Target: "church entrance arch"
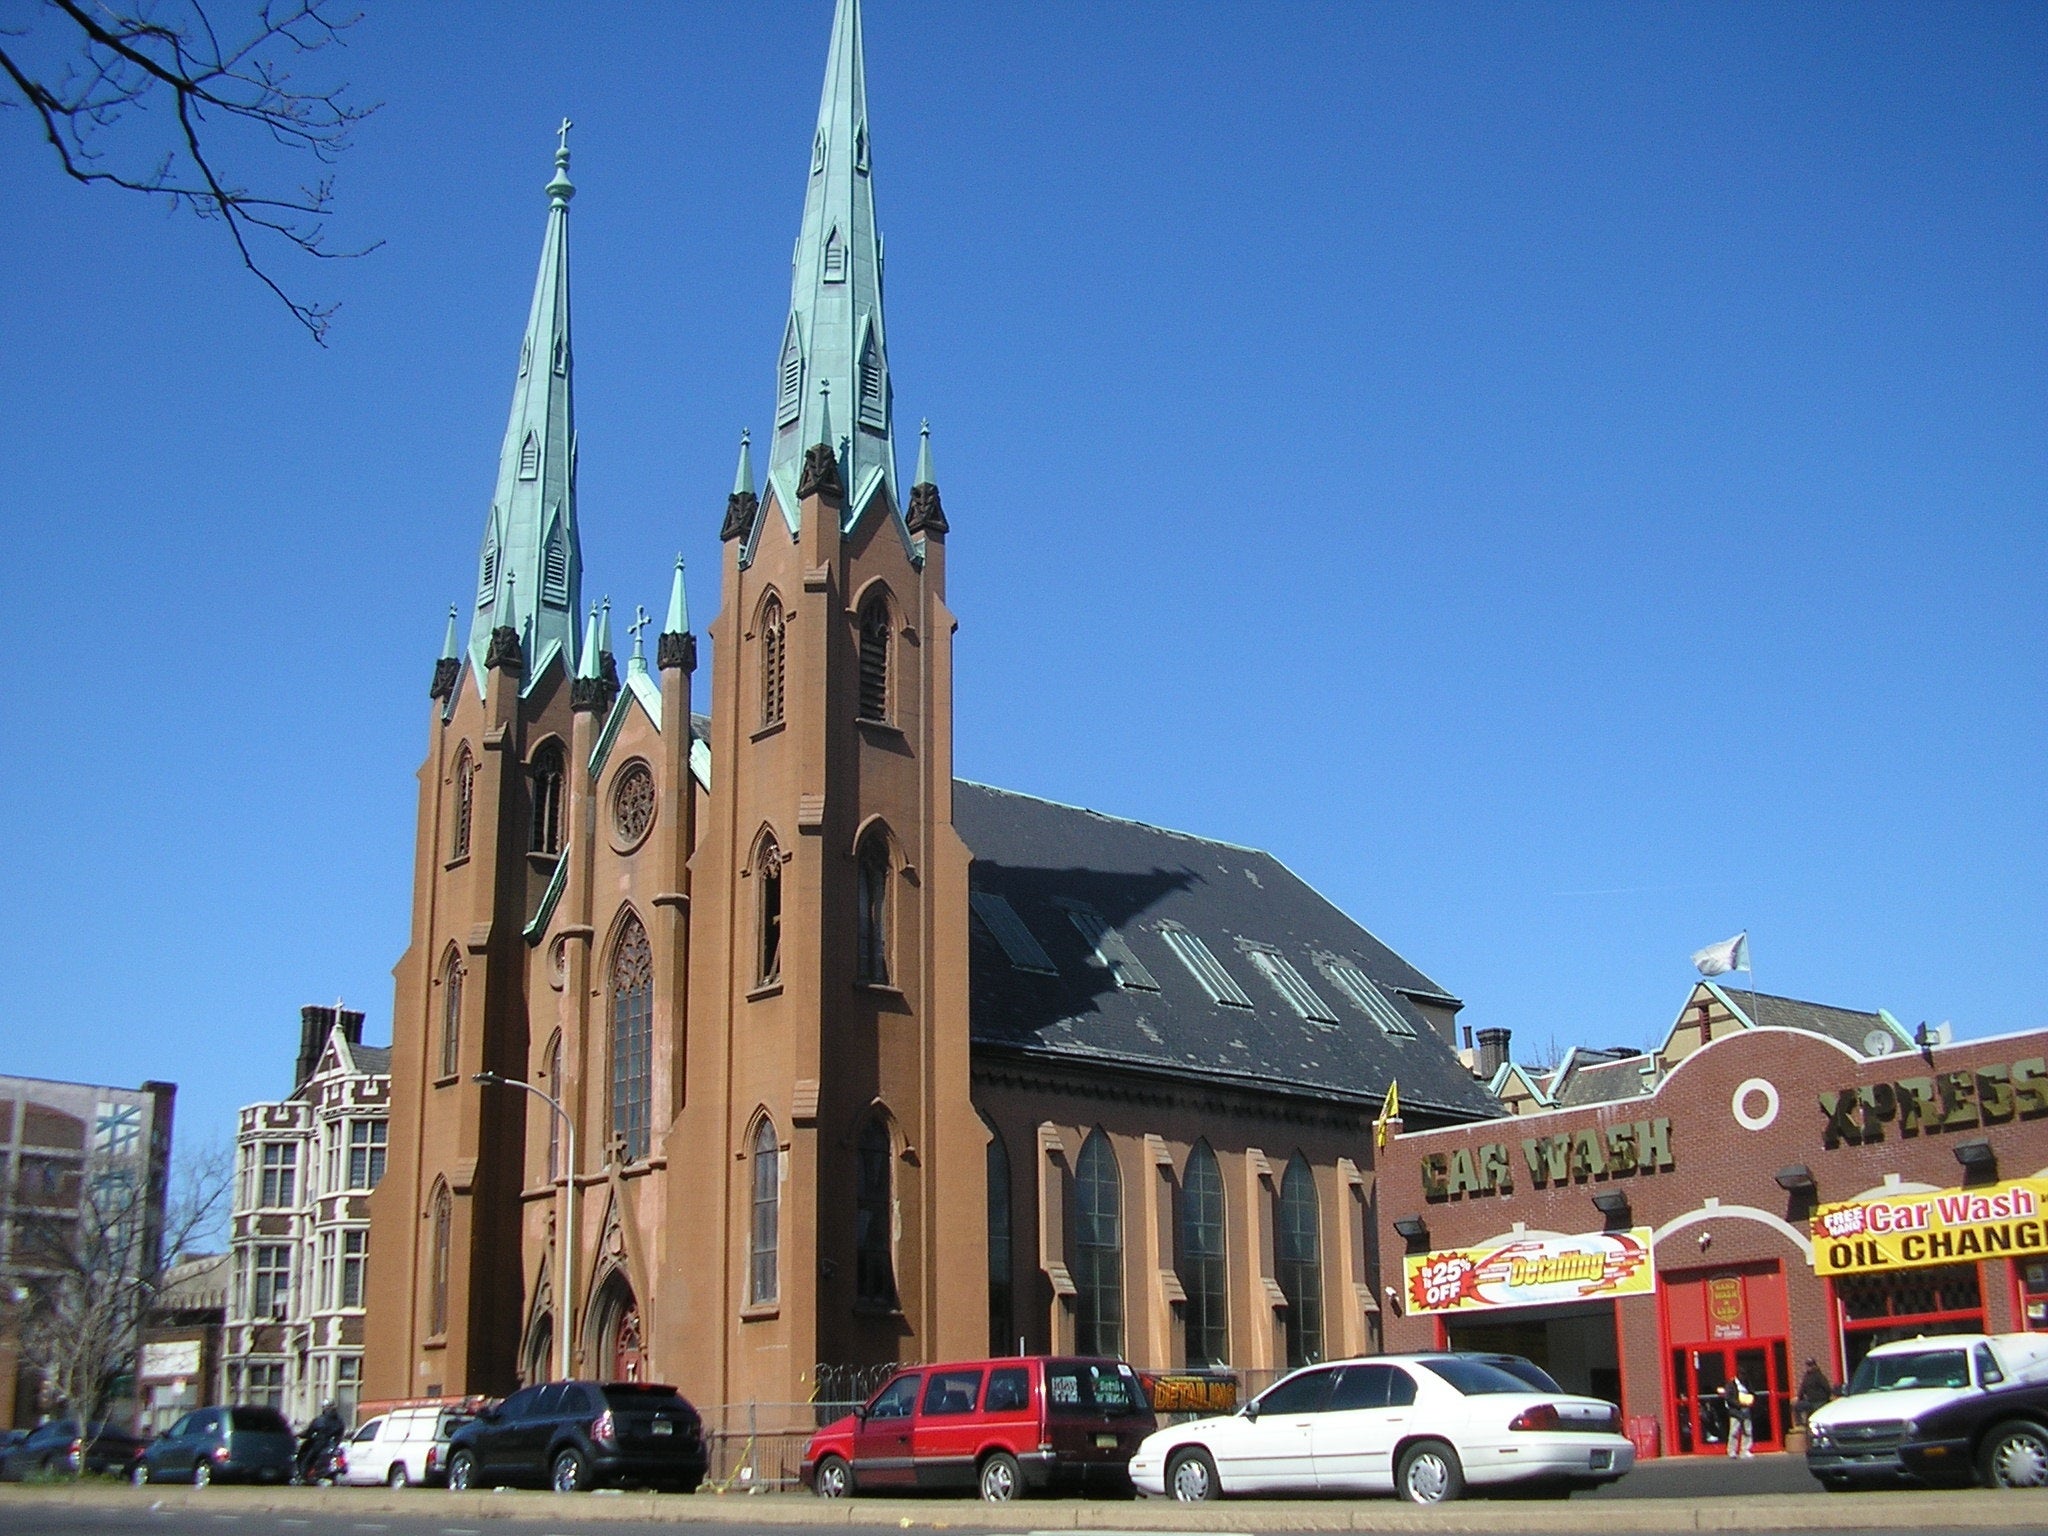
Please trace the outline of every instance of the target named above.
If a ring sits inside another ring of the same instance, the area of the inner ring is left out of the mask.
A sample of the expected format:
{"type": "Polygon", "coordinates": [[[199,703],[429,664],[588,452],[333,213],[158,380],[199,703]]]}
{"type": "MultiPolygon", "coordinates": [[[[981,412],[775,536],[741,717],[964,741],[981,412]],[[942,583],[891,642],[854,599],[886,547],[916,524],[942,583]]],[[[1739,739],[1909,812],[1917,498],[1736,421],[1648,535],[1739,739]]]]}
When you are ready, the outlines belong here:
{"type": "Polygon", "coordinates": [[[556,1352],[552,1314],[543,1312],[536,1317],[528,1333],[522,1378],[526,1383],[544,1382],[554,1378],[556,1372],[556,1352]]]}
{"type": "Polygon", "coordinates": [[[594,1334],[596,1363],[606,1380],[625,1382],[641,1381],[645,1378],[644,1341],[640,1308],[630,1283],[622,1271],[614,1270],[602,1284],[594,1311],[596,1326],[594,1334]]]}

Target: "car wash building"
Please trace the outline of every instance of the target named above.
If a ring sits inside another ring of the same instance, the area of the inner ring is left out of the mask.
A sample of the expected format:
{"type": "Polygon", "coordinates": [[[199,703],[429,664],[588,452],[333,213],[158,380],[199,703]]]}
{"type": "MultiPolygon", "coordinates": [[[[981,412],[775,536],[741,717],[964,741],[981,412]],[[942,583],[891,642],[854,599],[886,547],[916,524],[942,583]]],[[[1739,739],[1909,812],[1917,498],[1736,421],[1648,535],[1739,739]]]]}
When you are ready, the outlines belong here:
{"type": "Polygon", "coordinates": [[[1832,1008],[1701,982],[1655,1051],[1575,1051],[1549,1073],[1505,1060],[1505,1032],[1482,1039],[1481,1070],[1509,1113],[1497,1122],[1397,1135],[1379,1156],[1376,1223],[1386,1349],[1500,1349],[1541,1362],[1568,1388],[1616,1401],[1643,1454],[1724,1453],[1728,1429],[1719,1389],[1736,1375],[1757,1394],[1752,1419],[1757,1450],[1783,1448],[1807,1359],[1839,1384],[1875,1343],[1918,1334],[2048,1329],[2048,1030],[1961,1042],[1921,1041],[1886,1014],[1832,1008]]]}

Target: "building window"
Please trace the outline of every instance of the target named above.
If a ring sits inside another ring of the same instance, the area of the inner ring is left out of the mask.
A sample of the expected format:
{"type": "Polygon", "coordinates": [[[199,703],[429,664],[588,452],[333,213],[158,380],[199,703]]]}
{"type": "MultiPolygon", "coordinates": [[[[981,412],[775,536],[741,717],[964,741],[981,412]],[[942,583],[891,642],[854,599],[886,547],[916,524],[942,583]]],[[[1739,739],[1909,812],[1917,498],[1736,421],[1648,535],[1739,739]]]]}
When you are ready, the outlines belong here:
{"type": "Polygon", "coordinates": [[[823,263],[823,281],[836,283],[844,280],[846,263],[846,248],[836,224],[829,232],[824,250],[823,263]]]}
{"type": "Polygon", "coordinates": [[[863,983],[885,985],[890,981],[889,933],[890,921],[889,901],[892,871],[887,835],[878,828],[871,830],[860,844],[857,856],[857,979],[863,983]]]}
{"type": "Polygon", "coordinates": [[[772,835],[763,834],[755,861],[755,877],[758,883],[756,902],[757,909],[756,982],[762,986],[780,981],[780,942],[782,934],[782,856],[772,835]]]}
{"type": "Polygon", "coordinates": [[[520,457],[519,478],[523,480],[537,479],[539,467],[539,445],[537,435],[530,430],[523,441],[520,457]]]}
{"type": "Polygon", "coordinates": [[[285,1366],[280,1363],[253,1363],[244,1367],[243,1374],[245,1389],[241,1400],[253,1406],[262,1406],[280,1410],[284,1407],[285,1385],[285,1366]]]}
{"type": "Polygon", "coordinates": [[[752,1147],[752,1217],[750,1245],[748,1299],[751,1305],[773,1304],[778,1298],[778,1276],[780,1153],[773,1124],[765,1115],[757,1126],[752,1147]]]}
{"type": "Polygon", "coordinates": [[[453,1078],[460,1071],[460,1045],[464,974],[462,964],[452,947],[443,963],[443,993],[440,1050],[440,1077],[453,1078]]]}
{"type": "Polygon", "coordinates": [[[1292,1367],[1315,1363],[1323,1359],[1322,1299],[1319,1228],[1319,1205],[1314,1176],[1305,1159],[1297,1154],[1283,1176],[1279,1201],[1279,1222],[1276,1236],[1278,1283],[1287,1304],[1285,1327],[1288,1366],[1292,1367]]]}
{"type": "Polygon", "coordinates": [[[611,968],[611,1133],[622,1162],[637,1162],[648,1156],[651,1125],[652,1025],[653,984],[651,951],[644,927],[636,916],[628,914],[615,946],[611,968]]]}
{"type": "Polygon", "coordinates": [[[858,1301],[871,1306],[894,1308],[896,1300],[893,1272],[893,1151],[888,1127],[880,1114],[870,1117],[861,1130],[856,1149],[856,1288],[858,1301]]]}
{"type": "Polygon", "coordinates": [[[1224,1188],[1217,1159],[1205,1139],[1190,1151],[1183,1180],[1180,1205],[1180,1279],[1186,1296],[1185,1321],[1186,1362],[1190,1367],[1221,1366],[1228,1362],[1228,1333],[1224,1188]]]}
{"type": "Polygon", "coordinates": [[[465,742],[459,752],[454,775],[455,804],[451,859],[462,859],[469,856],[471,849],[474,805],[475,763],[465,742]]]}
{"type": "Polygon", "coordinates": [[[858,386],[858,414],[861,425],[878,431],[886,429],[888,421],[886,380],[879,340],[870,319],[865,325],[859,357],[858,386]]]}
{"type": "Polygon", "coordinates": [[[1013,1258],[1010,1195],[1010,1166],[1006,1148],[1000,1134],[991,1127],[986,1156],[990,1340],[989,1348],[992,1355],[1002,1355],[1017,1347],[1014,1317],[1013,1258]]]}
{"type": "MultiPolygon", "coordinates": [[[[557,1031],[551,1038],[547,1057],[546,1074],[547,1090],[550,1097],[559,1102],[565,1097],[562,1083],[563,1049],[561,1032],[557,1031]]],[[[547,1115],[548,1132],[547,1149],[547,1178],[551,1182],[561,1175],[561,1116],[549,1109],[547,1115]]]]}
{"type": "Polygon", "coordinates": [[[1161,937],[1203,988],[1213,1003],[1222,1006],[1249,1010],[1253,1006],[1250,998],[1236,982],[1199,936],[1184,929],[1169,926],[1161,929],[1161,937]]]}
{"type": "Polygon", "coordinates": [[[804,361],[795,318],[793,313],[787,322],[779,366],[776,421],[778,429],[796,420],[800,410],[804,369],[804,361]]]}
{"type": "Polygon", "coordinates": [[[566,607],[570,601],[569,578],[569,555],[565,534],[558,520],[551,527],[544,554],[542,580],[542,593],[544,601],[555,607],[566,607]]]}
{"type": "Polygon", "coordinates": [[[263,1144],[261,1155],[261,1171],[259,1203],[263,1209],[289,1208],[295,1204],[297,1159],[297,1144],[272,1142],[263,1144]]]}
{"type": "Polygon", "coordinates": [[[432,1227],[430,1257],[429,1314],[429,1336],[439,1336],[447,1334],[453,1214],[452,1198],[445,1183],[437,1184],[432,1201],[432,1227]]]}
{"type": "Polygon", "coordinates": [[[260,1244],[255,1250],[252,1278],[252,1316],[259,1319],[282,1320],[289,1315],[292,1249],[289,1244],[260,1244]]]}
{"type": "Polygon", "coordinates": [[[1064,909],[1073,925],[1091,947],[1095,963],[1108,971],[1120,989],[1158,992],[1158,982],[1137,957],[1121,934],[1092,907],[1082,902],[1061,899],[1056,904],[1064,909]]]}
{"type": "Polygon", "coordinates": [[[998,943],[1014,969],[1037,974],[1058,975],[1056,966],[1011,904],[1004,896],[992,892],[970,891],[971,909],[998,943]]]}
{"type": "Polygon", "coordinates": [[[367,1231],[362,1229],[344,1231],[341,1236],[340,1285],[338,1303],[341,1308],[359,1308],[363,1306],[365,1270],[367,1254],[367,1231]]]}
{"type": "Polygon", "coordinates": [[[889,717],[890,612],[887,596],[877,593],[864,604],[859,618],[859,693],[858,712],[861,719],[885,722],[889,717]]]}
{"type": "Polygon", "coordinates": [[[761,675],[761,724],[765,727],[781,724],[784,716],[785,678],[785,616],[779,598],[771,594],[764,603],[759,627],[761,675]]]}
{"type": "Polygon", "coordinates": [[[1076,1288],[1076,1351],[1081,1354],[1121,1358],[1123,1351],[1122,1234],[1120,1208],[1120,1181],[1113,1146],[1099,1127],[1085,1141],[1075,1171],[1076,1200],[1074,1281],[1076,1288]]]}
{"type": "Polygon", "coordinates": [[[1347,962],[1331,960],[1323,964],[1324,973],[1388,1036],[1398,1038],[1416,1038],[1416,1030],[1377,985],[1358,967],[1347,962]]]}
{"type": "Polygon", "coordinates": [[[332,1308],[334,1304],[334,1271],[335,1235],[332,1231],[321,1233],[318,1242],[318,1253],[317,1308],[324,1311],[332,1308]]]}
{"type": "Polygon", "coordinates": [[[388,1122],[381,1120],[355,1120],[349,1124],[349,1189],[354,1190],[373,1189],[381,1180],[385,1170],[388,1141],[388,1122]]]}
{"type": "Polygon", "coordinates": [[[1286,957],[1269,947],[1246,945],[1244,951],[1249,962],[1263,974],[1286,1003],[1305,1021],[1333,1027],[1338,1020],[1330,1007],[1286,957]]]}
{"type": "Polygon", "coordinates": [[[562,800],[564,773],[564,755],[559,742],[549,741],[534,756],[531,771],[532,819],[530,848],[535,852],[555,856],[561,851],[562,800]]]}
{"type": "Polygon", "coordinates": [[[360,1397],[362,1359],[358,1356],[336,1358],[332,1396],[345,1423],[353,1425],[360,1397]]]}

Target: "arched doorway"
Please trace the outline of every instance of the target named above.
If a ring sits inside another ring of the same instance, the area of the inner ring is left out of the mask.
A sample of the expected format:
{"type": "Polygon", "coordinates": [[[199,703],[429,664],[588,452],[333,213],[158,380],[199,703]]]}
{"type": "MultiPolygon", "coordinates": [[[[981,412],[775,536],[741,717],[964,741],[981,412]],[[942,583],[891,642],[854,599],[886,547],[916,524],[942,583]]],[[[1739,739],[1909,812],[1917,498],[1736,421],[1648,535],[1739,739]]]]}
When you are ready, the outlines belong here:
{"type": "Polygon", "coordinates": [[[645,1378],[644,1341],[640,1309],[631,1286],[623,1272],[615,1270],[602,1284],[594,1314],[598,1322],[594,1337],[596,1362],[603,1380],[624,1382],[639,1381],[645,1378]]]}
{"type": "Polygon", "coordinates": [[[523,1380],[528,1383],[543,1382],[553,1379],[556,1373],[554,1326],[551,1314],[543,1313],[537,1316],[529,1330],[524,1363],[523,1380]]]}

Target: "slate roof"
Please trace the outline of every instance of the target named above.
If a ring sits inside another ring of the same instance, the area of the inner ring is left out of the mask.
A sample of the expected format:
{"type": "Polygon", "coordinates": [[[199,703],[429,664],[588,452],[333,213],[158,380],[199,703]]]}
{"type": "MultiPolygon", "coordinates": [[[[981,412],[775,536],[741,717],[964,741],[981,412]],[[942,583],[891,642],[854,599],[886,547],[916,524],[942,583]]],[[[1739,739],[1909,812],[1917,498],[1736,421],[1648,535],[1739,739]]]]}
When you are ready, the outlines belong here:
{"type": "Polygon", "coordinates": [[[1377,1105],[1397,1078],[1403,1106],[1463,1118],[1498,1116],[1499,1108],[1410,1001],[1411,996],[1458,1005],[1442,987],[1366,931],[1269,854],[960,780],[955,787],[954,822],[973,855],[971,889],[1004,897],[1054,964],[1057,976],[1017,968],[979,915],[974,918],[971,955],[972,1037],[975,1048],[1194,1077],[1377,1105]],[[1063,903],[1085,903],[1117,932],[1156,983],[1156,990],[1121,987],[1100,962],[1063,903]],[[1241,940],[1270,947],[1288,960],[1335,1017],[1335,1024],[1313,1023],[1291,1007],[1241,947],[1241,940]],[[1217,1004],[1161,934],[1175,924],[1201,938],[1253,1006],[1217,1004]],[[1413,1037],[1390,1035],[1322,969],[1332,959],[1362,969],[1414,1031],[1413,1037]]]}
{"type": "Polygon", "coordinates": [[[389,1075],[391,1069],[392,1047],[377,1047],[356,1045],[351,1048],[359,1071],[373,1075],[389,1075]]]}
{"type": "Polygon", "coordinates": [[[1646,1053],[1615,1059],[1595,1059],[1588,1061],[1568,1061],[1564,1070],[1555,1078],[1552,1092],[1556,1106],[1566,1108],[1646,1096],[1657,1080],[1655,1074],[1646,1080],[1642,1068],[1654,1060],[1646,1053]]]}
{"type": "Polygon", "coordinates": [[[1723,988],[1723,995],[1760,1027],[1783,1027],[1807,1030],[1833,1038],[1861,1054],[1888,1054],[1868,1052],[1865,1043],[1874,1030],[1891,1038],[1890,1052],[1911,1048],[1914,1042],[1889,1016],[1877,1011],[1852,1010],[1764,993],[1752,994],[1740,988],[1723,988]]]}

